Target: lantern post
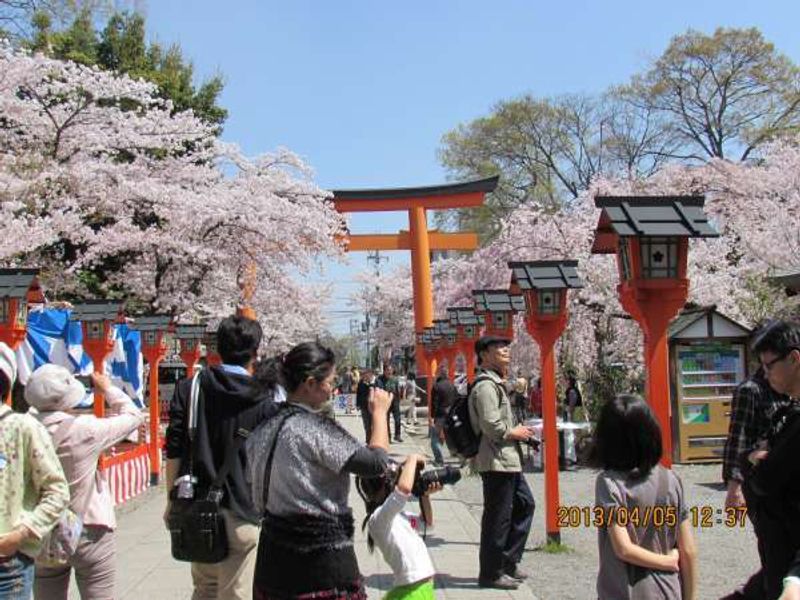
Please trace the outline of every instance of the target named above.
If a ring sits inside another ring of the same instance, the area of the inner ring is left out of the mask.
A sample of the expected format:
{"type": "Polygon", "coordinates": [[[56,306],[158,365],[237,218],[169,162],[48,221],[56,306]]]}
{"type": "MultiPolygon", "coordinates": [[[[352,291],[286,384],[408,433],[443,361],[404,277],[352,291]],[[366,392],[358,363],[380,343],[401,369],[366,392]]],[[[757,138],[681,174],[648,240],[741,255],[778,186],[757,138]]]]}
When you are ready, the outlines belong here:
{"type": "Polygon", "coordinates": [[[475,359],[474,346],[475,342],[480,336],[484,321],[483,316],[475,313],[472,307],[449,307],[447,311],[452,326],[456,327],[456,342],[460,351],[464,357],[465,362],[467,379],[469,383],[473,383],[475,376],[475,359]]]}
{"type": "Polygon", "coordinates": [[[180,347],[179,355],[186,366],[187,370],[187,377],[191,378],[194,374],[195,367],[201,356],[201,343],[206,333],[206,324],[179,324],[175,326],[175,337],[178,339],[180,347]]]}
{"type": "MultiPolygon", "coordinates": [[[[114,349],[113,331],[115,326],[123,319],[122,303],[118,301],[94,300],[88,300],[82,303],[74,305],[69,319],[81,322],[82,332],[82,343],[84,350],[90,357],[93,363],[94,372],[101,375],[105,373],[105,359],[114,349]]],[[[99,390],[94,389],[94,414],[98,417],[103,417],[105,413],[105,397],[99,390]]]]}
{"type": "MultiPolygon", "coordinates": [[[[28,305],[32,303],[42,303],[44,299],[38,280],[39,269],[0,269],[0,340],[8,345],[12,350],[16,351],[26,337],[28,305]]],[[[11,405],[11,388],[9,390],[8,396],[2,400],[7,404],[11,405]]]]}
{"type": "Polygon", "coordinates": [[[207,366],[217,366],[223,363],[218,352],[217,339],[217,331],[208,329],[204,332],[203,339],[203,344],[205,347],[206,352],[205,357],[207,366]]]}
{"type": "Polygon", "coordinates": [[[525,302],[520,294],[512,294],[507,290],[473,290],[474,312],[485,317],[485,335],[491,335],[513,340],[514,336],[513,318],[516,313],[525,311],[525,302]]]}
{"type": "Polygon", "coordinates": [[[436,334],[439,338],[441,356],[447,363],[447,375],[449,380],[454,382],[455,376],[456,361],[459,349],[456,343],[456,328],[451,326],[449,319],[438,319],[433,321],[433,326],[436,334]]]}
{"type": "Polygon", "coordinates": [[[159,364],[165,358],[167,351],[165,336],[171,325],[172,318],[167,315],[150,315],[135,318],[132,328],[141,332],[142,340],[142,353],[149,365],[149,382],[150,442],[149,446],[150,460],[150,479],[151,485],[158,485],[161,469],[160,423],[159,376],[159,364]]]}
{"type": "Polygon", "coordinates": [[[544,456],[546,514],[546,531],[548,541],[560,543],[561,539],[558,521],[558,511],[560,502],[558,454],[559,450],[557,426],[555,344],[563,332],[568,320],[567,299],[567,289],[584,287],[576,272],[577,261],[554,261],[508,262],[512,272],[511,293],[522,293],[525,301],[525,322],[527,331],[539,346],[541,364],[544,456]]]}
{"type": "Polygon", "coordinates": [[[683,306],[688,295],[689,281],[687,277],[688,239],[694,237],[715,237],[719,235],[710,224],[703,210],[704,196],[661,196],[641,197],[619,196],[596,196],[595,205],[602,209],[592,248],[593,253],[616,254],[620,282],[617,289],[622,307],[640,324],[644,337],[644,353],[646,372],[646,397],[660,425],[662,432],[662,465],[669,467],[672,463],[672,435],[670,415],[668,348],[668,325],[683,306]]]}

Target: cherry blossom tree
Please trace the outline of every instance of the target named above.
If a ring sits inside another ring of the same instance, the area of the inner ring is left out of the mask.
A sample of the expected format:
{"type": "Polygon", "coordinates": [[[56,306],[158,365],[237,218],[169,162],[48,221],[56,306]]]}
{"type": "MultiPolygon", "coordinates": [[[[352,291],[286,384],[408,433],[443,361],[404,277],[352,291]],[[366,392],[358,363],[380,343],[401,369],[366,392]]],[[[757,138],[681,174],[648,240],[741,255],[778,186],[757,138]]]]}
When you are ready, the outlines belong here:
{"type": "Polygon", "coordinates": [[[6,234],[0,244],[0,261],[6,264],[34,264],[42,267],[45,282],[52,293],[69,299],[97,295],[126,298],[135,307],[187,316],[211,317],[230,312],[238,300],[237,274],[249,264],[257,265],[259,282],[253,304],[269,311],[276,346],[284,345],[321,322],[321,294],[301,287],[296,278],[316,267],[318,256],[340,254],[335,238],[344,223],[334,210],[329,193],[314,185],[309,169],[287,149],[249,159],[234,145],[216,140],[213,128],[188,111],[174,113],[171,103],[159,97],[153,84],[74,63],[15,52],[5,47],[0,54],[0,212],[6,234]]]}

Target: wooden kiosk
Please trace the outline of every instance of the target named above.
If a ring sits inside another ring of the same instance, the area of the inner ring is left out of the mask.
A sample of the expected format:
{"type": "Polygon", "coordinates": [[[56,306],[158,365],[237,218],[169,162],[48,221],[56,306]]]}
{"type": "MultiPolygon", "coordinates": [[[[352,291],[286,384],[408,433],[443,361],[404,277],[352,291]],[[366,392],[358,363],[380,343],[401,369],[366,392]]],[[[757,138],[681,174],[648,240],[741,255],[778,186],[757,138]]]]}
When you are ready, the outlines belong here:
{"type": "Polygon", "coordinates": [[[676,463],[721,461],[728,430],[733,394],[736,386],[748,376],[748,341],[751,330],[723,315],[712,306],[683,311],[671,324],[669,330],[670,381],[673,435],[673,458],[676,463]]]}

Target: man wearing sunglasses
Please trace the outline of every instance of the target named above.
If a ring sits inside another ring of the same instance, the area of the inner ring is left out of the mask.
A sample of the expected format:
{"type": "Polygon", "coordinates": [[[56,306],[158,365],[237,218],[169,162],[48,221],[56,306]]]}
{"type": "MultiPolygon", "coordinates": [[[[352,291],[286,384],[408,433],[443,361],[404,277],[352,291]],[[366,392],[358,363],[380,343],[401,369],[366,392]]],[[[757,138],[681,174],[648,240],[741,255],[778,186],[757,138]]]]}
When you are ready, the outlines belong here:
{"type": "MultiPolygon", "coordinates": [[[[753,349],[760,362],[769,384],[777,393],[787,395],[792,401],[776,412],[772,418],[765,448],[756,448],[748,454],[743,466],[748,509],[752,514],[762,562],[763,591],[761,596],[733,596],[742,598],[753,597],[778,598],[783,591],[784,579],[800,553],[800,439],[800,405],[797,401],[800,397],[800,324],[784,321],[774,321],[759,332],[753,344],[753,349]]],[[[789,576],[785,584],[791,593],[800,582],[789,576]]]]}

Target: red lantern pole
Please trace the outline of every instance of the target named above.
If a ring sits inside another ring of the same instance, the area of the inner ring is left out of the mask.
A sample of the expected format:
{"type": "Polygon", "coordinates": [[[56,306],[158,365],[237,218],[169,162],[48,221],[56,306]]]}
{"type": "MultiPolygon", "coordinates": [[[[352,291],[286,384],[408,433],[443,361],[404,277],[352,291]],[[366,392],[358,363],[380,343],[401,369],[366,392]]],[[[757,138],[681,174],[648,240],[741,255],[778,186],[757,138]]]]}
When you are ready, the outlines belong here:
{"type": "Polygon", "coordinates": [[[540,364],[542,383],[542,396],[545,490],[546,518],[546,529],[548,541],[560,543],[560,530],[557,516],[560,503],[558,454],[559,450],[557,424],[556,381],[556,368],[554,348],[567,323],[566,293],[560,294],[561,309],[558,315],[538,315],[538,300],[535,292],[526,292],[526,300],[529,307],[525,319],[527,331],[540,347],[540,364]]]}
{"type": "MultiPolygon", "coordinates": [[[[142,331],[142,353],[149,365],[149,383],[150,441],[148,450],[150,455],[150,477],[151,485],[157,485],[160,477],[161,467],[160,413],[159,370],[160,362],[166,357],[167,347],[164,340],[164,330],[158,329],[148,329],[142,331]]],[[[168,322],[164,324],[164,328],[168,327],[168,322]]]]}
{"type": "MultiPolygon", "coordinates": [[[[114,341],[111,336],[111,330],[114,324],[110,321],[105,321],[100,324],[103,332],[102,339],[90,339],[88,335],[88,323],[83,320],[82,324],[83,340],[82,344],[85,352],[89,355],[93,363],[93,369],[96,374],[101,375],[105,374],[105,361],[107,357],[114,350],[114,341]]],[[[94,413],[96,417],[101,418],[105,415],[105,399],[104,394],[95,388],[93,391],[94,401],[94,413]]]]}

